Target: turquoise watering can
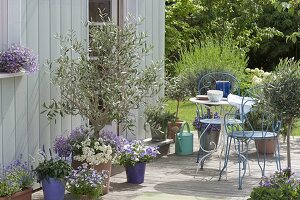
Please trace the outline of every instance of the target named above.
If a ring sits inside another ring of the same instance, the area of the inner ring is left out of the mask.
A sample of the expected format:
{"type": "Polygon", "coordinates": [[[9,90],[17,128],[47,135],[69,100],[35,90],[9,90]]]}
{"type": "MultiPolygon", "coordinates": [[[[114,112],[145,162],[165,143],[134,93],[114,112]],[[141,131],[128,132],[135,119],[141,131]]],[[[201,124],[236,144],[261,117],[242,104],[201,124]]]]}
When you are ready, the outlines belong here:
{"type": "Polygon", "coordinates": [[[175,151],[176,155],[189,155],[193,153],[193,135],[190,131],[190,128],[187,122],[185,122],[181,127],[180,132],[176,134],[175,145],[175,151]],[[187,128],[187,132],[184,131],[185,125],[187,128]]]}

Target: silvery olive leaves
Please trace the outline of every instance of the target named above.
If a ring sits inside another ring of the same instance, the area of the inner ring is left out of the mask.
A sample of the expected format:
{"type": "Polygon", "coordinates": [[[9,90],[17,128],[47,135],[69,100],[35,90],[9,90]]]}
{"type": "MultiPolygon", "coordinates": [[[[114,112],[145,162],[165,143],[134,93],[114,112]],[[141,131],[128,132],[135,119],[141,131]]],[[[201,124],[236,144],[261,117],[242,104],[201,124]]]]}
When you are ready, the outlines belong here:
{"type": "MultiPolygon", "coordinates": [[[[61,45],[61,56],[51,63],[52,69],[52,82],[59,87],[61,94],[61,100],[52,100],[49,106],[44,103],[45,111],[49,119],[53,119],[58,115],[70,114],[72,115],[79,114],[88,119],[96,134],[107,124],[114,120],[123,124],[125,129],[133,126],[132,109],[139,108],[141,104],[145,103],[146,97],[152,97],[158,93],[162,85],[162,81],[159,76],[160,72],[159,63],[153,63],[143,68],[141,64],[150,49],[147,45],[145,33],[136,32],[139,25],[139,20],[129,19],[122,27],[109,20],[100,25],[96,25],[91,22],[89,23],[90,33],[88,43],[78,40],[73,32],[66,36],[59,37],[61,45]]],[[[104,17],[100,12],[100,17],[104,17]]]]}

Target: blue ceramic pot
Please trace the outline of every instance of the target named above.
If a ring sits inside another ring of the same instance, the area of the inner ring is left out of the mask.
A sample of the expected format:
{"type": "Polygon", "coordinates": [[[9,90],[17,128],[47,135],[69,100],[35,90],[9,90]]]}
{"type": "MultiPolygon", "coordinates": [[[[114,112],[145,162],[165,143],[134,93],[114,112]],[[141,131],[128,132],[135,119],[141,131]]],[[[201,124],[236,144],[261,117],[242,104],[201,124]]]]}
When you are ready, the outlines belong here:
{"type": "Polygon", "coordinates": [[[46,179],[42,180],[42,187],[44,195],[44,200],[64,200],[65,186],[63,182],[61,180],[53,178],[48,178],[50,179],[46,179]]]}
{"type": "Polygon", "coordinates": [[[137,163],[133,166],[126,166],[126,172],[127,182],[130,183],[136,184],[140,184],[144,182],[145,171],[146,167],[146,163],[137,163]]]}

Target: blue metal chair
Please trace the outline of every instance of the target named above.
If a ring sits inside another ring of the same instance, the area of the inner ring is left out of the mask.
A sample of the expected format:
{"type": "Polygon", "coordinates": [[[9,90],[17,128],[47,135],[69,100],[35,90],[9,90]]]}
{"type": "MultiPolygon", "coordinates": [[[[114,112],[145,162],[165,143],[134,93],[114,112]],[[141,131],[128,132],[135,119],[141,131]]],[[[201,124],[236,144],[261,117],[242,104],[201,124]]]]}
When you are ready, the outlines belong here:
{"type": "MultiPolygon", "coordinates": [[[[212,149],[203,149],[205,142],[205,138],[208,135],[203,133],[207,132],[213,129],[220,129],[221,121],[220,117],[214,117],[214,114],[212,114],[211,109],[217,110],[221,114],[225,110],[215,108],[217,107],[212,108],[211,106],[205,105],[200,105],[196,104],[196,115],[198,122],[200,122],[205,129],[198,131],[198,137],[200,141],[200,147],[197,156],[197,161],[195,161],[200,164],[200,169],[203,169],[203,166],[206,159],[212,153],[212,149]],[[199,163],[199,159],[202,154],[202,157],[199,163]]],[[[217,81],[229,82],[230,85],[228,93],[232,93],[240,95],[240,81],[236,77],[229,73],[223,72],[213,72],[205,75],[201,77],[198,83],[198,95],[206,95],[208,90],[213,90],[217,89],[217,81]]],[[[211,146],[215,149],[217,148],[217,144],[215,142],[211,142],[211,146]]],[[[239,121],[233,121],[233,123],[242,123],[239,121]]],[[[233,107],[231,107],[232,112],[233,107]]],[[[198,167],[197,170],[198,172],[198,167]]]]}
{"type": "MultiPolygon", "coordinates": [[[[230,121],[234,115],[235,118],[237,115],[236,113],[232,114],[228,113],[225,115],[224,120],[225,129],[227,136],[227,141],[225,153],[225,158],[224,165],[219,175],[219,180],[221,180],[221,177],[224,171],[227,167],[232,139],[236,140],[235,144],[238,155],[238,178],[239,188],[237,189],[242,189],[242,182],[246,172],[247,168],[248,156],[248,152],[249,142],[257,140],[261,140],[265,141],[270,139],[274,139],[274,147],[276,147],[274,153],[274,157],[276,164],[277,170],[281,170],[280,157],[280,148],[278,140],[279,133],[281,126],[281,117],[275,115],[265,103],[261,102],[260,103],[261,95],[256,95],[251,98],[243,97],[241,106],[241,110],[237,117],[244,122],[238,126],[228,122],[230,121]],[[248,109],[250,105],[251,109],[248,109]]],[[[262,176],[266,175],[265,174],[266,162],[266,142],[264,142],[264,148],[263,155],[261,158],[258,151],[256,151],[256,155],[258,164],[261,171],[262,176]]],[[[262,93],[262,90],[259,90],[259,93],[262,93]]],[[[257,143],[256,146],[257,149],[257,143]]]]}

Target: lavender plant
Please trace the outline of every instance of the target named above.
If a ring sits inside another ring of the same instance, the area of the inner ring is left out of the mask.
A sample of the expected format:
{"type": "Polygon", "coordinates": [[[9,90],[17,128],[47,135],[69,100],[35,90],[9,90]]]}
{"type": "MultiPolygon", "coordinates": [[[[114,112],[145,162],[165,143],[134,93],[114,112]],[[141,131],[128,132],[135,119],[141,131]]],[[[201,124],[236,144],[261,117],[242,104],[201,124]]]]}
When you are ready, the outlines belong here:
{"type": "Polygon", "coordinates": [[[38,61],[37,57],[31,49],[18,45],[14,44],[8,49],[0,54],[0,71],[4,72],[13,73],[20,72],[22,69],[29,73],[36,72],[39,68],[38,61]]]}
{"type": "Polygon", "coordinates": [[[150,161],[156,157],[159,153],[158,148],[156,147],[146,146],[143,142],[138,140],[135,140],[124,146],[124,148],[120,155],[120,164],[124,166],[133,166],[137,163],[149,162],[150,161]]]}
{"type": "Polygon", "coordinates": [[[54,144],[53,148],[55,152],[59,157],[64,158],[65,158],[65,159],[71,155],[72,151],[72,147],[70,143],[69,142],[68,138],[63,136],[59,136],[55,138],[54,144]]]}
{"type": "Polygon", "coordinates": [[[69,175],[71,171],[71,167],[69,163],[65,160],[58,158],[53,158],[52,155],[51,151],[49,148],[50,158],[49,160],[47,157],[44,147],[42,148],[44,149],[39,151],[39,155],[41,159],[34,170],[36,174],[37,178],[37,181],[40,182],[45,179],[48,180],[49,178],[53,178],[61,180],[64,180],[65,177],[69,175]]]}
{"type": "Polygon", "coordinates": [[[81,166],[83,167],[79,166],[77,170],[72,170],[71,174],[67,177],[67,181],[66,188],[70,193],[76,196],[80,196],[85,195],[91,198],[95,199],[102,195],[102,189],[104,186],[104,182],[107,177],[108,179],[108,173],[107,171],[97,172],[97,171],[87,167],[89,166],[85,163],[81,166]]]}

